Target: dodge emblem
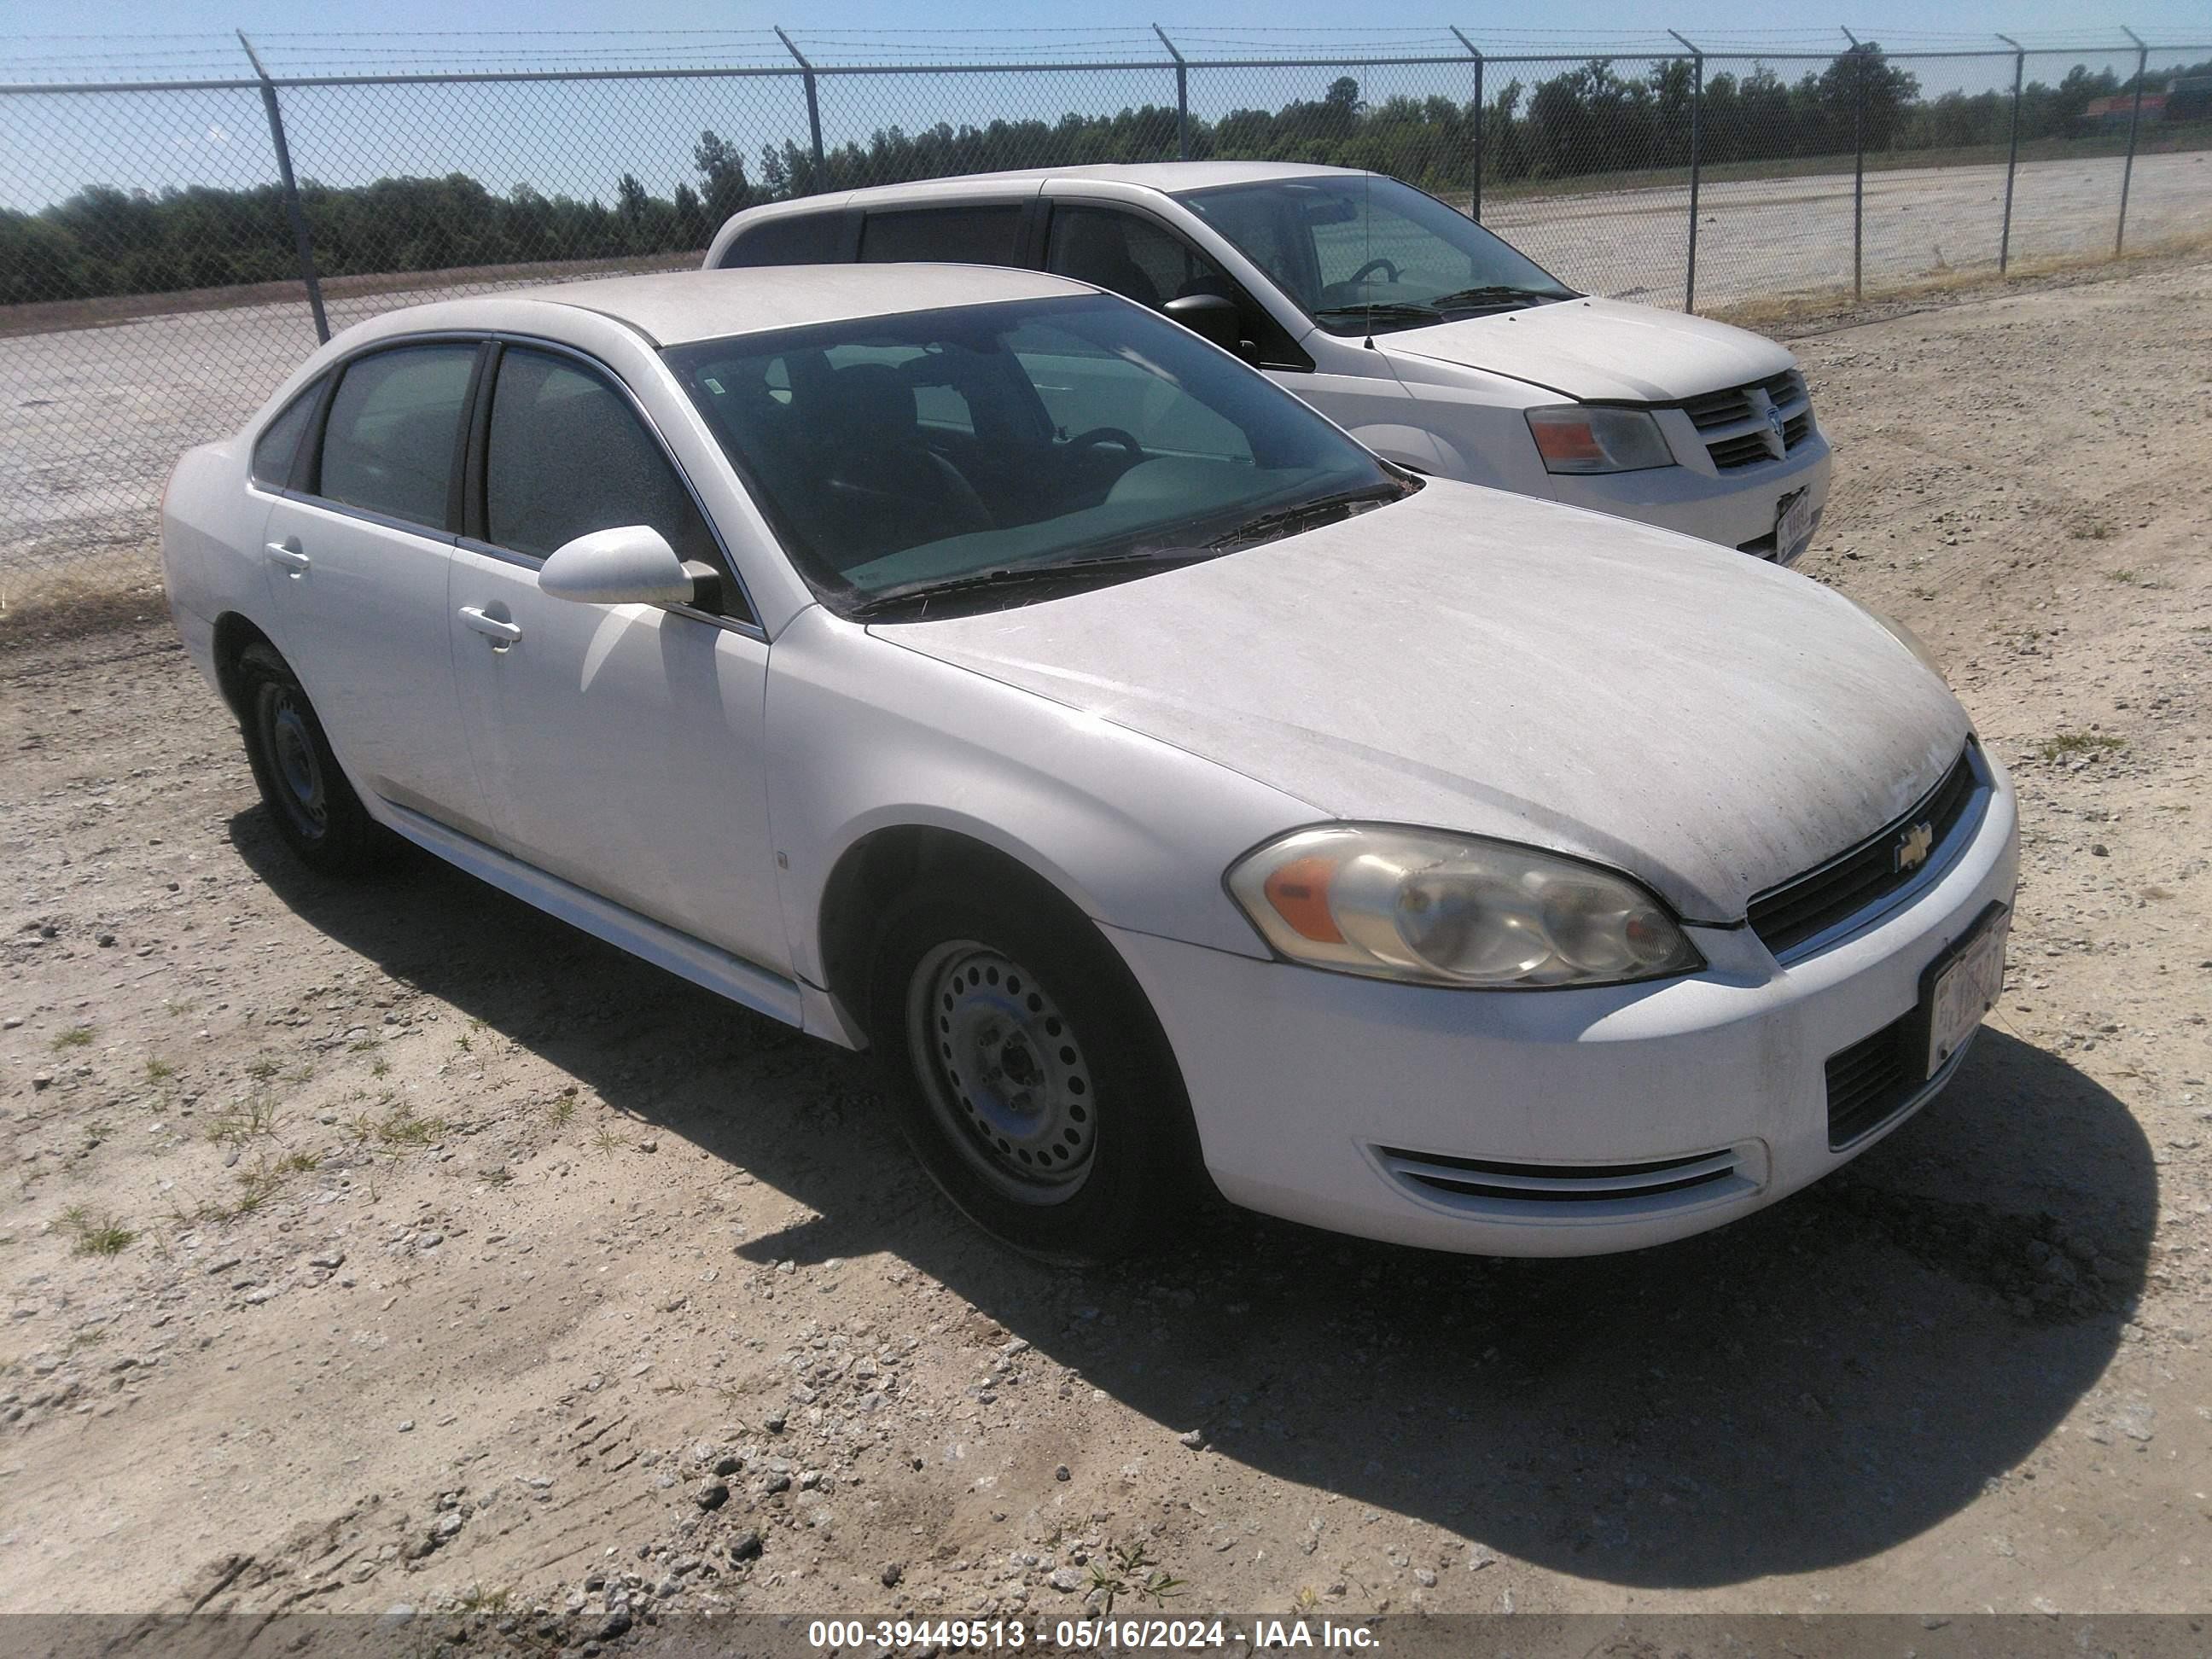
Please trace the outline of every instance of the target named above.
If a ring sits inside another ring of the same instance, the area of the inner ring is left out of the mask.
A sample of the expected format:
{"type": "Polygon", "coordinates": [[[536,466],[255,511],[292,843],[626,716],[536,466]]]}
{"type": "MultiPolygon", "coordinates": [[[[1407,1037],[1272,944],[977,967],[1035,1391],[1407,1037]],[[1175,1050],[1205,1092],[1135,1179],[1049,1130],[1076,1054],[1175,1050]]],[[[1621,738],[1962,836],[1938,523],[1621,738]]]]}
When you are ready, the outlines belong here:
{"type": "Polygon", "coordinates": [[[1923,822],[1911,826],[1902,836],[1894,851],[1894,867],[1899,872],[1916,869],[1924,863],[1931,851],[1934,839],[1932,823],[1923,822]]]}

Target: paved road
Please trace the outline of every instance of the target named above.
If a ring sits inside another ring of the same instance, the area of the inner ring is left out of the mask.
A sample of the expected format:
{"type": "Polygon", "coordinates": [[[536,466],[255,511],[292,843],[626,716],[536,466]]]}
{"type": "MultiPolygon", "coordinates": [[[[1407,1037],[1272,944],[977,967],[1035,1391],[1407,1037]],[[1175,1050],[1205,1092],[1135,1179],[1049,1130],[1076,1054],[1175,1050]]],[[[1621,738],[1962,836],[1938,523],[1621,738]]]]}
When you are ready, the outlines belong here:
{"type": "MultiPolygon", "coordinates": [[[[304,306],[289,303],[148,317],[106,326],[0,339],[0,579],[143,546],[167,471],[181,449],[239,427],[315,342],[304,306]]],[[[1709,185],[1701,194],[1697,297],[1703,306],[1850,282],[1852,179],[1846,173],[1709,185]]],[[[1674,306],[1682,303],[1687,191],[1675,188],[1515,199],[1496,204],[1486,221],[1565,278],[1593,291],[1674,306]]],[[[1869,283],[1995,263],[2004,191],[2002,166],[1879,172],[1867,177],[1863,261],[1869,283]]],[[[2104,158],[2024,164],[2016,180],[2013,243],[2016,258],[2082,252],[2109,246],[2115,228],[2121,161],[2104,158]]],[[[2139,244],[2212,227],[2212,152],[2139,157],[2130,196],[2130,238],[2139,244]]],[[[392,295],[339,302],[331,318],[337,326],[400,301],[392,295]]],[[[411,297],[427,301],[464,290],[424,288],[411,297]]]]}

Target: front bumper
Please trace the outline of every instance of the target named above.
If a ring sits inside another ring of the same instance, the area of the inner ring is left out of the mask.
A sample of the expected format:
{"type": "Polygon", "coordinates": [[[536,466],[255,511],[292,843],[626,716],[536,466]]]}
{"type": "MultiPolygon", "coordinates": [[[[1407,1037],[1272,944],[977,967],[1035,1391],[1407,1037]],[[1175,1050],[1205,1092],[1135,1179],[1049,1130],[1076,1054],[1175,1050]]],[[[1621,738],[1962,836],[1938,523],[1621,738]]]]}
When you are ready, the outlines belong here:
{"type": "Polygon", "coordinates": [[[1594,1255],[1653,1244],[1723,1224],[1819,1179],[1881,1138],[1947,1082],[1955,1061],[1868,1133],[1831,1148],[1826,1062],[1916,1008],[1923,972],[1994,904],[2011,905],[2017,878],[2017,814],[2010,781],[1986,756],[1987,799],[1941,873],[1905,904],[1814,953],[1782,966],[1747,927],[1689,929],[1709,968],[1674,981],[1583,991],[1461,992],[1359,979],[1109,929],[1158,1014],[1183,1073],[1209,1174],[1231,1202],[1327,1229],[1419,1246],[1501,1255],[1594,1255]],[[1485,1181],[1528,1186],[1533,1201],[1473,1199],[1419,1178],[1480,1166],[1485,1181]]]}
{"type": "Polygon", "coordinates": [[[1788,562],[1790,549],[1771,549],[1780,501],[1801,489],[1811,489],[1815,528],[1829,497],[1833,453],[1818,428],[1784,459],[1725,472],[1686,465],[1618,474],[1548,476],[1553,498],[1563,503],[1624,517],[1788,562]]]}

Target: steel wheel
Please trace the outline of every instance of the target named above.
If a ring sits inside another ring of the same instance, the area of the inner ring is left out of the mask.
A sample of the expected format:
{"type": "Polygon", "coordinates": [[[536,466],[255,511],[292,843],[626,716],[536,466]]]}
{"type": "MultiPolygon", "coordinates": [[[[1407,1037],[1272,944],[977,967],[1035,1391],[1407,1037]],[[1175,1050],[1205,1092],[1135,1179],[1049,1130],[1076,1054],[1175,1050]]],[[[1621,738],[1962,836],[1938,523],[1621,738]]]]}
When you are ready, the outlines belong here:
{"type": "Polygon", "coordinates": [[[264,739],[278,785],[277,801],[301,834],[310,840],[321,838],[328,828],[329,812],[323,771],[307,715],[296,693],[289,686],[270,684],[262,687],[260,712],[264,739]]]}
{"type": "Polygon", "coordinates": [[[910,980],[907,1024],[914,1068],[930,1106],[962,1154],[997,1193],[1023,1204],[1045,1206],[1066,1202],[1081,1188],[1093,1169],[1097,1136],[1092,1074],[1074,1026],[1030,971],[1003,954],[971,940],[938,945],[918,962],[910,980]]]}

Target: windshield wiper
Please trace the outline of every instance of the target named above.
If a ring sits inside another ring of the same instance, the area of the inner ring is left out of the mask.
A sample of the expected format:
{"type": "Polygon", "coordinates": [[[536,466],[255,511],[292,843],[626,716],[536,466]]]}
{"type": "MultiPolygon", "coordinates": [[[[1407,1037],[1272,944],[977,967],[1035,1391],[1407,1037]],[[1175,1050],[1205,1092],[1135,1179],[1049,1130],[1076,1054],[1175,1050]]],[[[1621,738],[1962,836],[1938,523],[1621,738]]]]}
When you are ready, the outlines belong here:
{"type": "Polygon", "coordinates": [[[1407,485],[1394,479],[1383,484],[1363,486],[1257,515],[1206,544],[1215,551],[1228,551],[1314,528],[1330,515],[1340,514],[1346,516],[1362,503],[1375,504],[1399,498],[1407,492],[1407,485]]]}
{"type": "Polygon", "coordinates": [[[997,567],[956,576],[915,581],[880,590],[847,609],[848,617],[863,619],[900,606],[963,594],[1079,582],[1093,575],[1142,567],[1160,569],[1202,562],[1213,556],[1219,549],[1178,548],[1099,556],[1017,566],[997,567]]]}
{"type": "Polygon", "coordinates": [[[1323,307],[1313,313],[1316,318],[1354,318],[1364,319],[1407,320],[1436,319],[1442,314],[1432,304],[1390,301],[1323,307]]]}
{"type": "Polygon", "coordinates": [[[1437,296],[1428,303],[1439,310],[1462,307],[1531,305],[1561,297],[1510,284],[1494,284],[1477,286],[1437,296]]]}

